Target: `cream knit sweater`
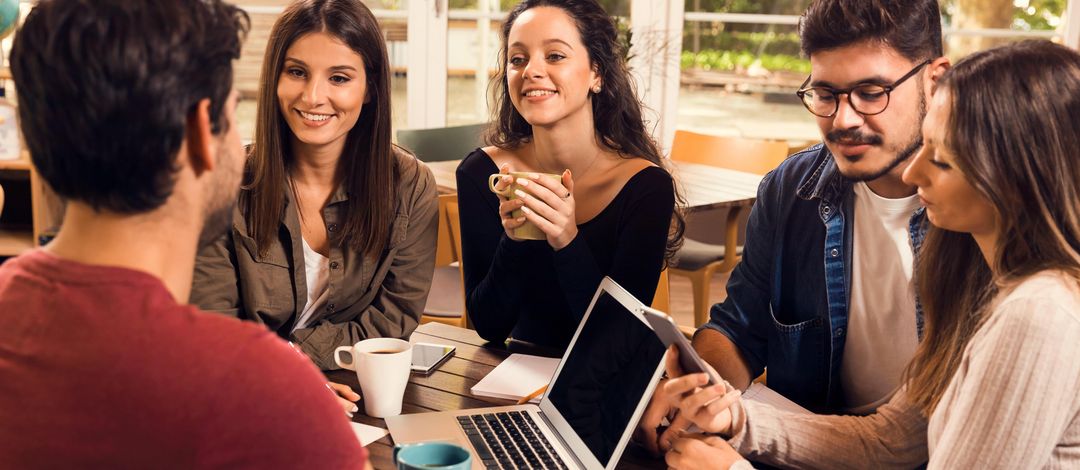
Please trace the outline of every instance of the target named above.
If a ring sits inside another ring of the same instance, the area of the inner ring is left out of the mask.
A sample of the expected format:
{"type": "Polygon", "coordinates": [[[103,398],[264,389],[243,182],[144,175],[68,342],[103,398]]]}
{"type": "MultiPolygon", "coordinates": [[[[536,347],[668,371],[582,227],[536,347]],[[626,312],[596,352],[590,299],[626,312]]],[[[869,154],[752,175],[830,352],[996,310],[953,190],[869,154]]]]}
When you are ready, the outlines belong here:
{"type": "Polygon", "coordinates": [[[1046,272],[1030,277],[1011,290],[1000,294],[985,324],[976,332],[966,349],[960,367],[929,420],[906,400],[903,389],[871,416],[795,415],[753,402],[742,402],[731,443],[740,453],[754,460],[786,467],[811,468],[911,468],[929,460],[929,469],[1007,468],[1044,469],[1080,468],[1080,294],[1075,281],[1059,273],[1046,272]]]}

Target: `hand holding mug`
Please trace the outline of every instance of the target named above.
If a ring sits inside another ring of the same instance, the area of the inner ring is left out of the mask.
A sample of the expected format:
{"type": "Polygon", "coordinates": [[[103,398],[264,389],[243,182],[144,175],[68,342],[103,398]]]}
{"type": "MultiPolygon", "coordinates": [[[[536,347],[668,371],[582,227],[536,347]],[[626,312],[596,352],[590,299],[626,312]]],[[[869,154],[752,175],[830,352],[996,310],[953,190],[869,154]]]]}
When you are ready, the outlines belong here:
{"type": "Polygon", "coordinates": [[[527,221],[535,225],[544,235],[549,244],[557,251],[568,245],[576,236],[578,232],[576,221],[575,204],[573,193],[573,179],[569,170],[565,170],[559,180],[533,173],[526,178],[518,178],[516,182],[519,188],[515,190],[516,197],[525,203],[521,209],[527,221]]]}
{"type": "Polygon", "coordinates": [[[500,204],[499,209],[501,222],[508,237],[515,241],[528,240],[546,240],[557,250],[567,245],[576,235],[577,229],[573,214],[574,206],[571,189],[563,185],[562,181],[569,181],[569,172],[565,171],[562,175],[528,172],[511,172],[508,165],[503,165],[498,173],[489,176],[489,189],[499,196],[500,204]],[[567,221],[558,216],[569,213],[569,228],[564,225],[567,221]]]}
{"type": "Polygon", "coordinates": [[[517,233],[521,227],[525,225],[526,219],[520,210],[524,203],[518,199],[510,197],[510,191],[514,181],[514,177],[510,175],[510,168],[508,164],[501,165],[499,175],[494,175],[488,180],[492,191],[496,194],[500,201],[499,210],[500,220],[506,234],[510,239],[522,242],[523,238],[518,237],[517,233]]]}

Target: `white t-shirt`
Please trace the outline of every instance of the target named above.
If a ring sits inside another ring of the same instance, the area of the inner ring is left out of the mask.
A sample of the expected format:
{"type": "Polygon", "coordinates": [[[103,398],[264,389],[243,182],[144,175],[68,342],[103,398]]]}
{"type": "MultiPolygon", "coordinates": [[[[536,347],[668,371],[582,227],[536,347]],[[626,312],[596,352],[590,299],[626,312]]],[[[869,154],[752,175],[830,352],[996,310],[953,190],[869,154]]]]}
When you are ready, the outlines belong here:
{"type": "Polygon", "coordinates": [[[307,291],[307,299],[301,314],[293,326],[293,331],[306,327],[307,323],[315,311],[323,306],[328,295],[329,259],[315,251],[310,247],[306,240],[301,237],[303,245],[307,291]]]}
{"type": "Polygon", "coordinates": [[[899,199],[888,199],[874,194],[864,182],[854,184],[854,222],[851,291],[846,339],[841,368],[841,379],[847,402],[847,412],[854,414],[868,414],[887,402],[898,388],[903,371],[912,357],[918,344],[916,320],[914,287],[912,281],[913,253],[909,235],[909,219],[920,204],[916,195],[899,199]]]}

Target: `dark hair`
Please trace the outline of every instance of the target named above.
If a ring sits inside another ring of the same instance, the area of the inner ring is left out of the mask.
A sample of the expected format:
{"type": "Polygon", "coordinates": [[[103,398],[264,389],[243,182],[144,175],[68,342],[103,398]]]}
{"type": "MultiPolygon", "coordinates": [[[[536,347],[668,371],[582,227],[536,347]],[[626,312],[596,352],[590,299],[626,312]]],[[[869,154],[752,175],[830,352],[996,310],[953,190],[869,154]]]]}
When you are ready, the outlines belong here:
{"type": "MultiPolygon", "coordinates": [[[[562,9],[574,21],[591,63],[595,67],[602,84],[601,91],[595,94],[590,91],[595,133],[600,144],[626,158],[643,158],[667,171],[660,149],[646,130],[642,114],[642,105],[637,97],[627,63],[626,52],[620,41],[615,23],[599,3],[594,0],[524,0],[513,8],[501,30],[502,48],[499,57],[499,70],[492,82],[495,106],[492,126],[487,137],[487,142],[500,148],[514,149],[531,140],[532,127],[517,110],[512,103],[507,85],[507,57],[509,33],[520,14],[532,8],[548,6],[562,9]]],[[[676,190],[676,205],[665,257],[670,261],[681,244],[685,223],[681,207],[685,205],[682,195],[676,190]]]]}
{"type": "Polygon", "coordinates": [[[906,373],[910,396],[928,415],[939,401],[961,361],[963,350],[984,319],[989,301],[1003,289],[1041,271],[1052,270],[1066,273],[1080,284],[1080,165],[1074,152],[1080,147],[1080,53],[1042,39],[1017,43],[972,54],[945,74],[937,88],[949,92],[951,100],[944,144],[955,157],[955,164],[970,185],[990,202],[998,216],[997,249],[987,265],[971,235],[930,227],[920,253],[916,276],[928,331],[906,373]]]}
{"type": "Polygon", "coordinates": [[[389,236],[395,200],[386,196],[393,193],[399,178],[390,131],[390,68],[386,45],[374,14],[359,0],[299,0],[288,6],[273,26],[262,67],[254,145],[248,163],[247,177],[241,199],[248,226],[260,252],[266,252],[278,235],[285,203],[288,167],[294,163],[287,137],[293,134],[284,120],[278,98],[278,84],[288,48],[301,37],[313,32],[323,32],[340,40],[364,59],[368,101],[349,133],[338,163],[338,171],[350,199],[343,203],[342,227],[335,241],[367,256],[381,251],[389,236]]]}
{"type": "Polygon", "coordinates": [[[395,192],[399,177],[391,135],[390,78],[387,50],[377,20],[369,9],[359,0],[299,0],[288,6],[273,26],[264,58],[258,104],[255,139],[251,153],[245,188],[250,192],[242,197],[249,229],[261,252],[265,252],[278,235],[288,187],[287,172],[293,160],[289,139],[291,131],[282,114],[277,96],[277,89],[287,50],[300,37],[310,33],[323,32],[340,40],[362,57],[366,76],[368,99],[354,127],[349,131],[337,169],[349,198],[345,203],[339,242],[366,255],[375,254],[382,250],[389,235],[389,226],[395,210],[395,199],[386,196],[395,192]]]}
{"type": "Polygon", "coordinates": [[[914,62],[941,57],[943,53],[941,20],[938,0],[814,0],[800,19],[799,28],[803,53],[808,57],[817,52],[833,49],[865,41],[878,41],[892,48],[904,57],[914,62]]]}
{"type": "Polygon", "coordinates": [[[88,204],[94,209],[127,214],[148,212],[164,204],[173,191],[176,170],[175,159],[185,135],[186,119],[201,99],[209,99],[212,130],[216,134],[228,129],[222,110],[232,89],[233,74],[232,61],[239,57],[242,39],[250,26],[245,12],[218,0],[193,1],[159,0],[42,0],[32,9],[15,38],[10,60],[19,102],[18,113],[28,150],[39,173],[60,196],[88,204]]]}

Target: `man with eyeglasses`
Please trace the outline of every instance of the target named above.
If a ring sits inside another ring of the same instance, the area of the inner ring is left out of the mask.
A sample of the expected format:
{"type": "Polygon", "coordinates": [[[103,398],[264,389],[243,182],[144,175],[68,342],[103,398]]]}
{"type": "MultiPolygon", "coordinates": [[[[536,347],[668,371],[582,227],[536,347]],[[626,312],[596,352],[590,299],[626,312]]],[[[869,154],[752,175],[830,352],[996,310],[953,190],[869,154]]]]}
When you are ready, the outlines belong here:
{"type": "MultiPolygon", "coordinates": [[[[743,259],[729,277],[727,300],[712,307],[710,322],[697,331],[692,345],[735,388],[744,389],[767,369],[767,386],[816,413],[870,414],[893,395],[918,344],[923,326],[912,283],[914,253],[921,241],[923,216],[915,188],[900,181],[906,163],[921,146],[921,125],[934,84],[950,65],[943,55],[939,7],[936,0],[814,0],[800,20],[801,47],[811,62],[812,73],[796,93],[820,126],[824,142],[794,155],[763,179],[749,221],[743,259]]],[[[676,397],[665,397],[661,387],[642,420],[639,438],[649,448],[665,450],[685,429],[687,421],[676,417],[666,432],[659,433],[656,428],[676,397]]]]}

